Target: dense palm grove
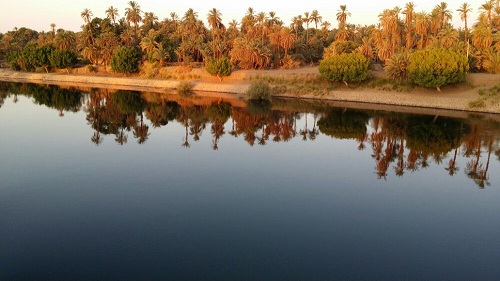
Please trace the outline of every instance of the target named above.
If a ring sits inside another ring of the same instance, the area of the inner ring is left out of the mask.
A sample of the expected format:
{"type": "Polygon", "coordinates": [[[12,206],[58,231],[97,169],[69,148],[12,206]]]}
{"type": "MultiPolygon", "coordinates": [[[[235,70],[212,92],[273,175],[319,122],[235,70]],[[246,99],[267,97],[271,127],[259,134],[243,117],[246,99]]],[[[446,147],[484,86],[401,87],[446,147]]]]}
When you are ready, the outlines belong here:
{"type": "MultiPolygon", "coordinates": [[[[142,11],[140,5],[134,1],[130,1],[123,14],[112,6],[107,9],[104,18],[96,17],[89,8],[81,12],[83,23],[81,31],[77,32],[59,29],[53,23],[49,32],[39,32],[23,27],[0,35],[0,58],[16,69],[32,71],[37,69],[64,68],[74,63],[73,53],[84,63],[109,66],[118,50],[133,49],[138,50],[141,63],[149,63],[151,67],[160,68],[173,63],[187,65],[227,58],[233,68],[246,69],[292,68],[319,62],[322,58],[343,53],[357,52],[370,60],[394,67],[404,60],[408,53],[417,50],[443,47],[467,56],[470,70],[500,73],[500,0],[490,0],[478,7],[479,17],[472,20],[473,8],[464,2],[457,11],[452,11],[445,2],[438,3],[431,12],[417,12],[417,5],[411,2],[402,7],[383,10],[379,15],[379,21],[376,25],[361,26],[348,23],[351,13],[345,5],[341,5],[336,15],[337,21],[336,28],[330,23],[323,20],[317,9],[292,18],[290,26],[285,26],[284,21],[274,12],[259,12],[249,7],[241,21],[232,20],[227,26],[222,23],[222,14],[215,8],[206,13],[207,27],[202,20],[202,16],[191,8],[181,16],[171,12],[170,17],[160,21],[154,13],[142,11]],[[462,20],[464,26],[457,29],[450,24],[454,13],[462,20]],[[60,55],[50,54],[57,49],[60,55]],[[469,30],[470,22],[476,20],[469,30]],[[35,59],[33,52],[38,54],[35,59]]],[[[393,76],[398,77],[397,68],[393,76]]]]}

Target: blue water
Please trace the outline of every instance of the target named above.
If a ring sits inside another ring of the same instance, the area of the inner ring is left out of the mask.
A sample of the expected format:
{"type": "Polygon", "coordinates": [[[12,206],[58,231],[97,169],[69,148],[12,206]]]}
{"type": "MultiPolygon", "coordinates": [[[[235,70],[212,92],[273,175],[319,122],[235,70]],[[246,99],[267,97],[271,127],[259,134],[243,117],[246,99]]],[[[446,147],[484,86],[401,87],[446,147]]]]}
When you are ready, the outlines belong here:
{"type": "MultiPolygon", "coordinates": [[[[0,109],[0,280],[499,280],[500,275],[500,160],[495,153],[500,147],[500,133],[498,124],[481,120],[451,120],[466,129],[457,148],[457,172],[451,177],[446,169],[455,149],[443,153],[441,163],[430,153],[427,167],[418,159],[417,170],[405,169],[403,176],[396,176],[397,157],[393,157],[384,176],[378,176],[372,143],[376,113],[367,111],[365,150],[358,150],[359,141],[352,138],[335,138],[320,131],[315,139],[303,141],[299,131],[307,125],[310,131],[329,112],[328,108],[295,110],[296,135],[287,141],[274,142],[270,136],[266,145],[249,145],[242,133],[235,137],[230,135],[234,119],[230,117],[223,124],[225,133],[218,139],[218,150],[214,150],[211,123],[207,122],[198,142],[188,133],[189,148],[184,147],[185,127],[178,119],[169,121],[167,125],[156,129],[144,115],[144,123],[150,129],[147,141],[140,145],[131,131],[127,131],[128,141],[120,146],[113,134],[102,134],[102,141],[98,146],[90,140],[95,131],[87,120],[89,96],[84,95],[82,105],[78,112],[64,111],[62,118],[57,109],[37,104],[32,96],[18,96],[15,104],[13,95],[7,95],[0,109]],[[466,142],[472,138],[473,128],[479,128],[480,166],[483,170],[488,166],[486,183],[483,187],[466,175],[467,165],[477,154],[466,155],[466,142]]],[[[403,138],[405,162],[410,152],[407,140],[403,138]]],[[[273,110],[267,114],[289,114],[273,110]]],[[[421,117],[405,116],[409,121],[421,117]]],[[[386,135],[382,156],[388,143],[386,135]]]]}

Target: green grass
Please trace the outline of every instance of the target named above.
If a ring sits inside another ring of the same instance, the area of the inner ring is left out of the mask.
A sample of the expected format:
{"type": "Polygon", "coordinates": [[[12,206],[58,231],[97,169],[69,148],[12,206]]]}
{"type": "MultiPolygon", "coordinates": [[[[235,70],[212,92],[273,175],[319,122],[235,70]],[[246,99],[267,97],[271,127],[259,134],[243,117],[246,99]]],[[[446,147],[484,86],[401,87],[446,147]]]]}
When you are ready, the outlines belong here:
{"type": "MultiPolygon", "coordinates": [[[[296,96],[310,95],[317,96],[322,96],[327,94],[331,91],[347,87],[342,83],[331,83],[319,75],[315,74],[296,74],[289,76],[279,76],[257,75],[252,76],[247,80],[252,81],[262,81],[268,83],[273,88],[273,93],[278,95],[283,94],[290,94],[296,96]]],[[[360,83],[348,83],[348,89],[362,89],[367,88],[387,91],[410,92],[415,86],[408,82],[399,82],[391,79],[383,78],[372,78],[368,80],[360,83]]]]}

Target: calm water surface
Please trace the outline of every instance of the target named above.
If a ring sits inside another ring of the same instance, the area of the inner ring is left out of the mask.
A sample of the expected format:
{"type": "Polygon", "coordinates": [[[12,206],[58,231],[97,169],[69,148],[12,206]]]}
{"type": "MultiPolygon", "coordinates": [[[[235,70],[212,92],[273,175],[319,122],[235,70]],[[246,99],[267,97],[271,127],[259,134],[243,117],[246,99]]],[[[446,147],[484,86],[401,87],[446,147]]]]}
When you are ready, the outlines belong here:
{"type": "Polygon", "coordinates": [[[463,119],[328,107],[324,105],[277,101],[272,104],[245,104],[239,101],[161,96],[157,94],[102,90],[80,91],[30,85],[1,84],[0,101],[0,280],[500,280],[500,124],[481,118],[463,119]]]}

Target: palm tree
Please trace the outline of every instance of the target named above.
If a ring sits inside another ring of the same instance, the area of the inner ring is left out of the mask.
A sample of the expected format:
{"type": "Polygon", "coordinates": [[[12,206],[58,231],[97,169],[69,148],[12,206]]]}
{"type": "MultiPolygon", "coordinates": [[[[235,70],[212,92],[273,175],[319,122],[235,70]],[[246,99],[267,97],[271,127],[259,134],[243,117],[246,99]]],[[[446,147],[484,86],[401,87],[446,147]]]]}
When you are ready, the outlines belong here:
{"type": "Polygon", "coordinates": [[[427,13],[423,12],[420,12],[415,14],[415,34],[419,36],[419,38],[418,49],[422,49],[426,46],[426,42],[428,34],[428,23],[427,19],[428,17],[427,13]]]}
{"type": "Polygon", "coordinates": [[[216,29],[217,28],[221,25],[222,21],[221,17],[222,15],[220,11],[215,8],[211,9],[213,10],[210,10],[207,16],[207,20],[209,24],[209,25],[212,29],[216,29]]]}
{"type": "Polygon", "coordinates": [[[271,26],[280,25],[278,24],[282,23],[279,17],[276,16],[276,12],[272,11],[270,12],[269,13],[269,22],[271,26]]]}
{"type": "Polygon", "coordinates": [[[250,6],[247,10],[247,11],[241,22],[241,31],[246,34],[254,32],[253,31],[253,29],[256,22],[255,17],[255,13],[253,8],[251,7],[250,6]]]}
{"type": "Polygon", "coordinates": [[[448,48],[452,46],[453,44],[459,40],[459,35],[458,31],[454,30],[452,26],[448,25],[441,29],[438,34],[438,37],[443,47],[448,48]]]}
{"type": "Polygon", "coordinates": [[[445,2],[441,2],[440,4],[435,7],[439,20],[439,29],[440,29],[445,26],[448,22],[452,20],[452,15],[451,11],[446,8],[448,8],[448,4],[445,2]]]}
{"type": "Polygon", "coordinates": [[[362,43],[357,49],[358,53],[362,54],[363,55],[369,59],[373,59],[373,52],[372,43],[372,39],[368,37],[363,37],[362,39],[362,43]]]}
{"type": "Polygon", "coordinates": [[[488,1],[480,6],[479,10],[481,10],[480,16],[479,16],[482,22],[486,24],[491,30],[492,26],[492,17],[493,5],[493,1],[491,0],[492,1],[488,1]]]}
{"type": "Polygon", "coordinates": [[[465,2],[466,3],[463,3],[457,11],[459,12],[461,20],[464,21],[464,27],[465,37],[465,41],[468,42],[468,28],[467,19],[468,13],[471,13],[472,11],[472,10],[469,4],[465,2]]]}
{"type": "Polygon", "coordinates": [[[118,11],[118,9],[112,6],[110,6],[106,11],[107,18],[110,19],[113,23],[114,26],[116,23],[116,18],[120,17],[119,16],[118,11]]]}
{"type": "Polygon", "coordinates": [[[214,9],[210,10],[207,16],[207,20],[211,29],[213,39],[212,44],[212,51],[214,58],[214,59],[220,57],[217,53],[217,45],[220,45],[220,42],[223,36],[223,32],[225,32],[225,28],[223,24],[222,25],[222,20],[221,18],[222,14],[217,9],[213,8],[214,9]]]}
{"type": "Polygon", "coordinates": [[[143,25],[141,28],[143,32],[143,34],[146,34],[151,29],[157,29],[158,23],[158,17],[152,12],[146,12],[144,13],[144,17],[142,20],[143,25]]]}
{"type": "Polygon", "coordinates": [[[76,36],[74,32],[70,31],[61,31],[56,34],[56,35],[54,40],[59,49],[64,50],[76,50],[76,36]]]}
{"type": "Polygon", "coordinates": [[[318,29],[318,23],[321,23],[322,21],[322,16],[320,16],[317,10],[313,10],[311,13],[311,19],[313,23],[314,21],[315,25],[315,29],[318,29]]]}
{"type": "Polygon", "coordinates": [[[148,53],[152,51],[156,48],[157,43],[156,40],[157,34],[153,29],[149,30],[149,31],[147,36],[145,36],[141,39],[140,46],[142,50],[148,53]]]}
{"type": "Polygon", "coordinates": [[[340,41],[347,41],[350,36],[350,32],[346,27],[346,23],[347,17],[351,16],[351,13],[347,11],[346,5],[340,5],[340,9],[338,11],[336,15],[336,17],[339,23],[338,30],[336,35],[336,39],[340,41]]]}
{"type": "Polygon", "coordinates": [[[229,21],[228,29],[227,29],[229,40],[230,41],[231,41],[238,37],[239,33],[239,29],[238,27],[239,23],[235,20],[233,19],[230,23],[229,21]]]}
{"type": "Polygon", "coordinates": [[[170,54],[168,50],[164,48],[162,44],[155,44],[155,48],[153,51],[152,55],[152,59],[157,60],[159,63],[162,68],[164,66],[166,61],[170,58],[170,54]]]}
{"type": "Polygon", "coordinates": [[[480,25],[475,26],[471,33],[472,37],[472,43],[475,48],[480,52],[484,51],[489,48],[493,42],[493,34],[492,29],[489,28],[482,24],[478,24],[480,25]]]}
{"type": "Polygon", "coordinates": [[[81,14],[81,16],[86,24],[87,24],[87,32],[89,32],[90,40],[91,38],[91,43],[94,44],[94,39],[91,26],[90,25],[90,24],[93,14],[90,10],[86,8],[81,14]]]}
{"type": "Polygon", "coordinates": [[[286,52],[292,48],[295,42],[295,36],[292,31],[288,28],[286,27],[282,27],[281,29],[277,31],[270,34],[269,33],[269,37],[271,45],[277,46],[279,51],[280,46],[284,51],[284,57],[285,57],[289,54],[286,52]]]}
{"type": "Polygon", "coordinates": [[[90,10],[86,8],[81,14],[81,16],[86,24],[89,24],[93,15],[93,14],[90,10]]]}
{"type": "Polygon", "coordinates": [[[302,15],[298,15],[292,19],[292,26],[295,32],[296,37],[298,37],[298,32],[303,23],[302,15]]]}
{"type": "Polygon", "coordinates": [[[134,25],[134,32],[135,40],[137,41],[138,40],[137,33],[138,25],[142,20],[141,12],[142,14],[142,12],[139,5],[134,1],[129,1],[128,4],[131,7],[127,7],[125,13],[126,18],[129,23],[132,22],[134,25]]]}
{"type": "Polygon", "coordinates": [[[330,30],[331,24],[331,23],[327,21],[323,21],[321,25],[322,29],[322,31],[327,32],[330,30]]]}
{"type": "Polygon", "coordinates": [[[351,13],[347,11],[346,5],[340,5],[340,9],[338,11],[336,15],[336,17],[339,23],[339,29],[343,29],[345,27],[346,23],[347,17],[351,16],[351,13]]]}
{"type": "Polygon", "coordinates": [[[406,44],[405,42],[406,49],[412,49],[414,44],[413,39],[414,27],[415,5],[413,2],[409,2],[405,5],[405,9],[403,11],[404,16],[405,14],[406,35],[406,44]]]}
{"type": "Polygon", "coordinates": [[[309,12],[305,12],[304,15],[304,17],[302,19],[303,21],[306,25],[306,44],[308,44],[308,39],[309,23],[311,22],[311,18],[309,12]]]}
{"type": "Polygon", "coordinates": [[[55,30],[56,24],[55,23],[51,23],[50,25],[52,34],[52,36],[55,36],[55,30]]]}

